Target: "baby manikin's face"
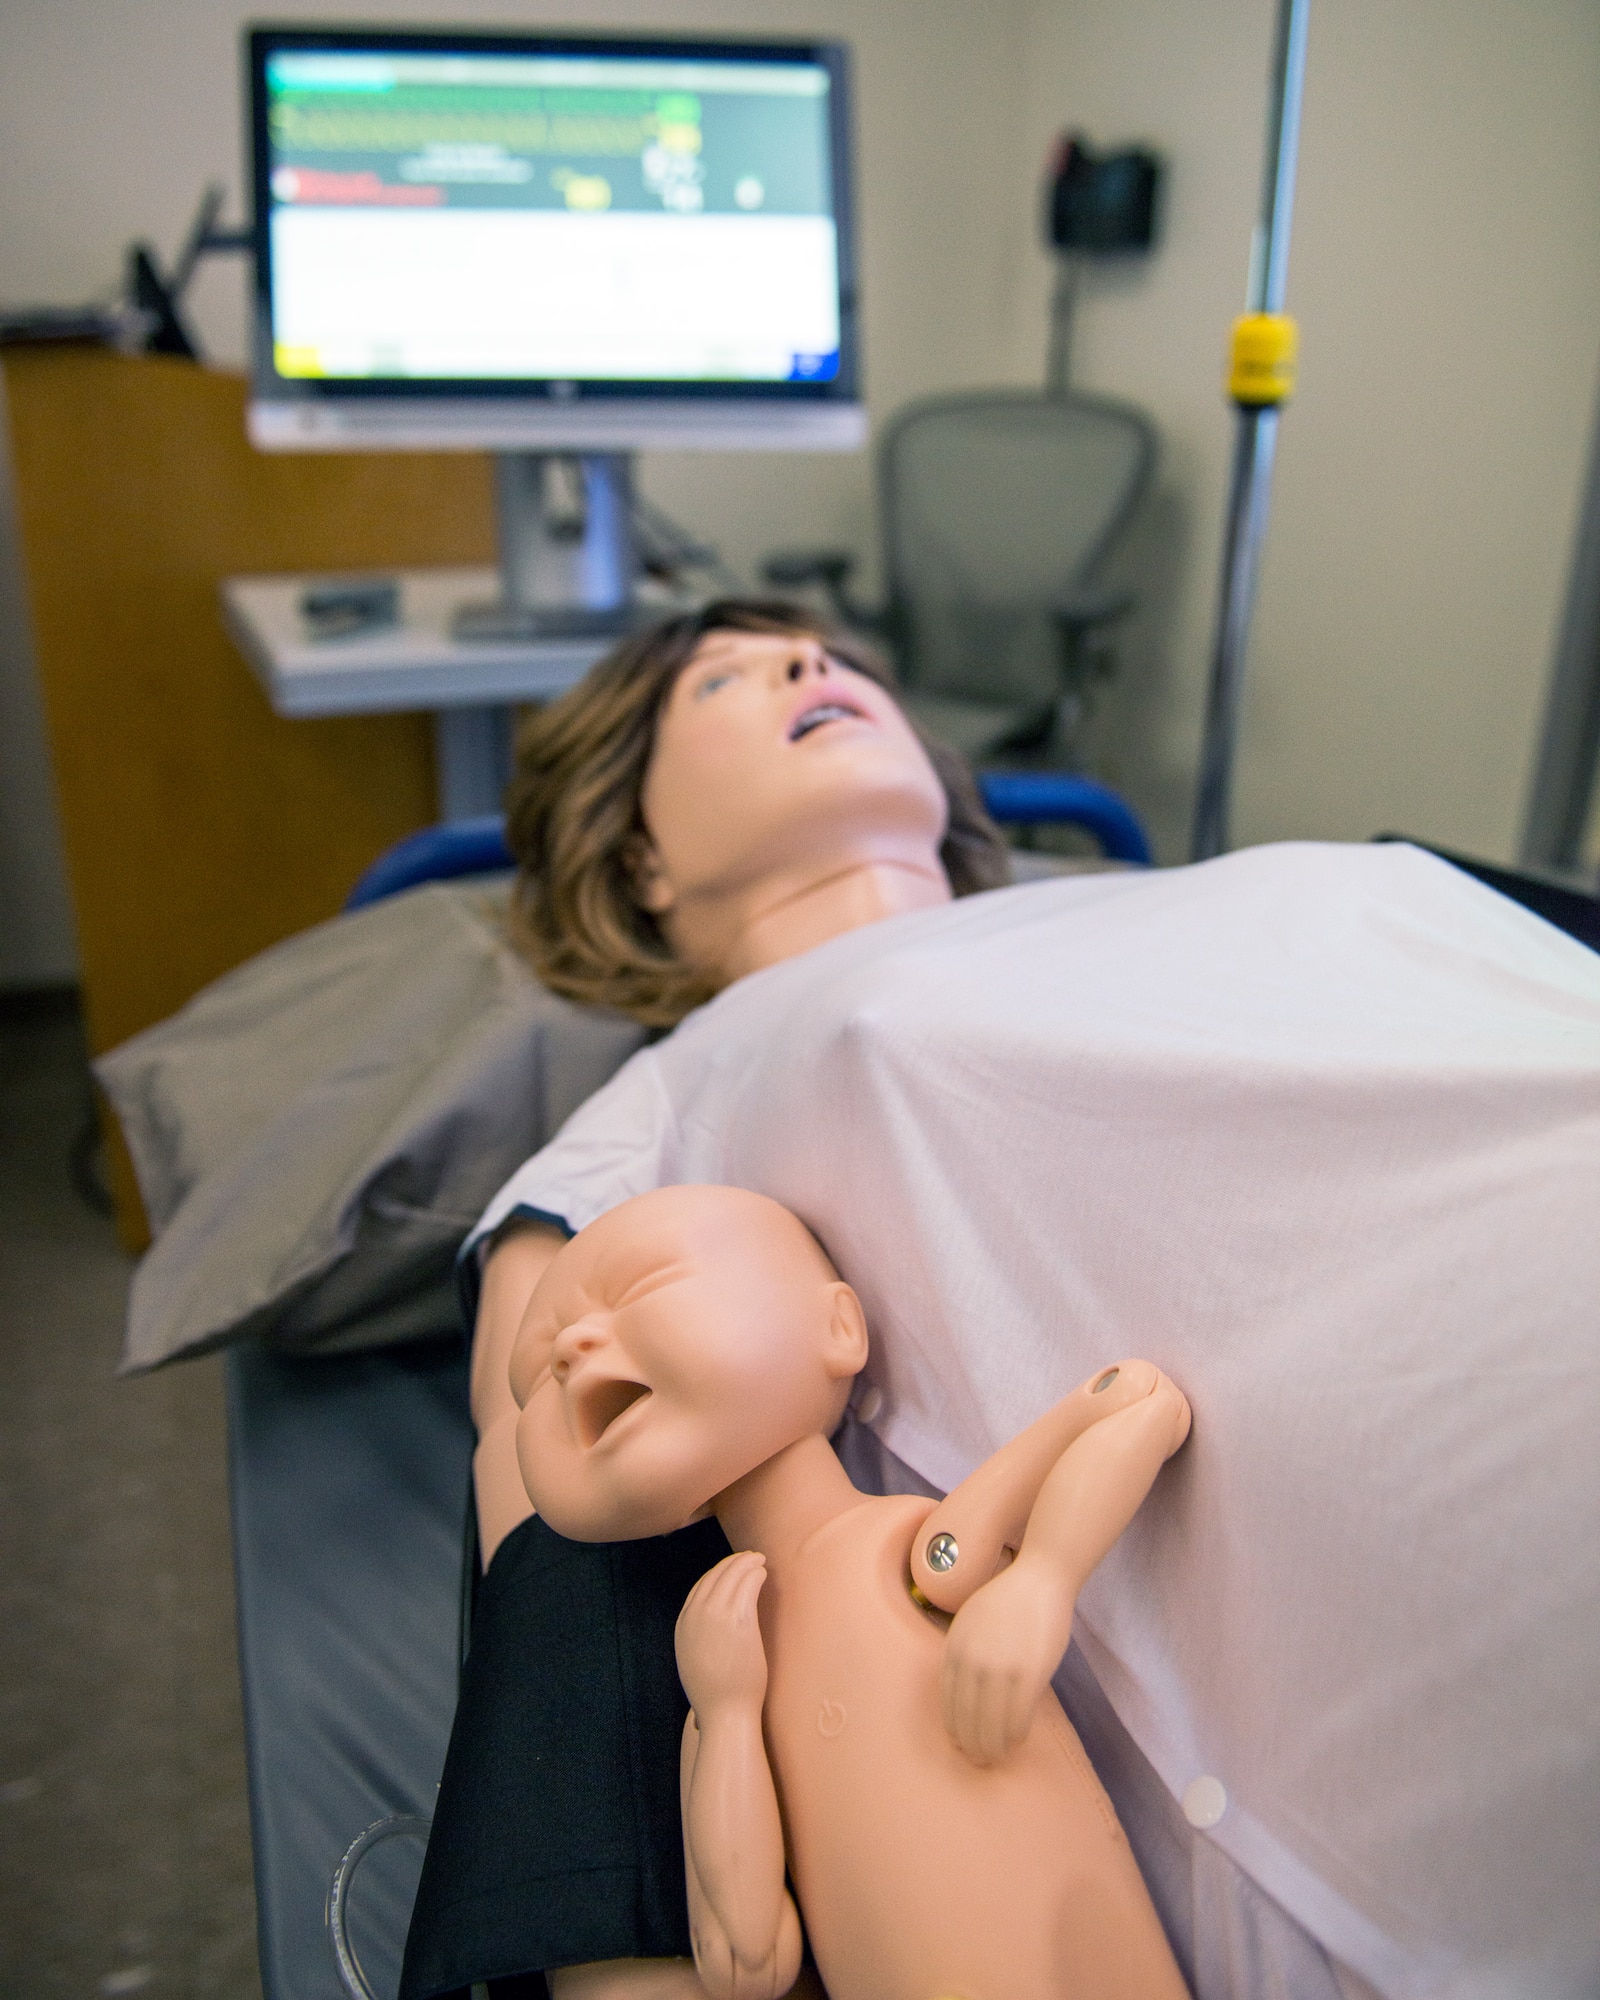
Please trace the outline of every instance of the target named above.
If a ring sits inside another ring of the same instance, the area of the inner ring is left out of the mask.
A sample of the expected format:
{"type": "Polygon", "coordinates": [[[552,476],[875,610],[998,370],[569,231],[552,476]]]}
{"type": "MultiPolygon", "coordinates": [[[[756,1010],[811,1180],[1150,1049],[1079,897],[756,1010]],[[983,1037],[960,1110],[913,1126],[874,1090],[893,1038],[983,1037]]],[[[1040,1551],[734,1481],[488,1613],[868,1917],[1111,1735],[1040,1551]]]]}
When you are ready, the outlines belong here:
{"type": "Polygon", "coordinates": [[[511,1380],[524,1401],[517,1434],[518,1458],[533,1506],[558,1533],[580,1540],[629,1539],[672,1531],[703,1515],[715,1495],[798,1435],[813,1405],[825,1426],[830,1382],[818,1360],[814,1329],[829,1317],[832,1289],[824,1272],[763,1236],[761,1212],[705,1200],[716,1191],[675,1188],[625,1204],[579,1234],[556,1258],[535,1291],[516,1344],[511,1380]]]}

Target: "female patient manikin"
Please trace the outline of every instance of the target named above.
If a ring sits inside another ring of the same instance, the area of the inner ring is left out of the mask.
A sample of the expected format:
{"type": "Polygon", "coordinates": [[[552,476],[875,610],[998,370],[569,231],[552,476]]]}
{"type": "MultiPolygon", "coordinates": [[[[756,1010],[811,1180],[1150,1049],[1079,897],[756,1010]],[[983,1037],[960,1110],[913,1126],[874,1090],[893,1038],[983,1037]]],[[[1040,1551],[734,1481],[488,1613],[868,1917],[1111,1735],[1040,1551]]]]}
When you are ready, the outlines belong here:
{"type": "Polygon", "coordinates": [[[1067,1645],[1076,1595],[1189,1431],[1187,1402],[1151,1363],[1129,1360],[1100,1371],[939,1502],[859,1494],[827,1443],[868,1350],[862,1309],[801,1223],[772,1200],[742,1190],[683,1186],[645,1194],[608,1212],[562,1249],[537,1285],[511,1355],[517,1453],[534,1507],[561,1536],[607,1542],[668,1533],[713,1510],[735,1551],[695,1585],[678,1623],[677,1654],[690,1705],[680,1773],[695,1966],[708,1993],[730,2000],[776,2000],[798,1978],[804,1929],[831,2000],[1176,2000],[1186,1991],[1117,1819],[1048,1683],[1067,1645]]]}

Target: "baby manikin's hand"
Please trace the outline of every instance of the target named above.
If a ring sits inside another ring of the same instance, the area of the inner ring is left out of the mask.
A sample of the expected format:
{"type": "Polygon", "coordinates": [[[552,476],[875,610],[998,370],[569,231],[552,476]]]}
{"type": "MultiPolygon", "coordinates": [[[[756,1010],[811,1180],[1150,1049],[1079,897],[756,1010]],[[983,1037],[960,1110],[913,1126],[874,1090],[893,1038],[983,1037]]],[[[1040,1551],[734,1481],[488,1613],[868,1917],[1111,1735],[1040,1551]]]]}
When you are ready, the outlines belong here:
{"type": "Polygon", "coordinates": [[[762,1707],[767,1685],[767,1665],[757,1612],[757,1601],[766,1577],[765,1558],[756,1551],[743,1551],[725,1558],[698,1581],[685,1603],[676,1625],[675,1646],[680,1678],[701,1729],[716,1710],[738,1706],[762,1707]]]}
{"type": "Polygon", "coordinates": [[[957,1746],[977,1765],[1001,1762],[1027,1735],[1040,1701],[1065,1652],[1071,1631],[1074,1597],[1048,1564],[1029,1562],[1024,1555],[978,1590],[956,1613],[947,1635],[940,1682],[944,1721],[957,1746]]]}

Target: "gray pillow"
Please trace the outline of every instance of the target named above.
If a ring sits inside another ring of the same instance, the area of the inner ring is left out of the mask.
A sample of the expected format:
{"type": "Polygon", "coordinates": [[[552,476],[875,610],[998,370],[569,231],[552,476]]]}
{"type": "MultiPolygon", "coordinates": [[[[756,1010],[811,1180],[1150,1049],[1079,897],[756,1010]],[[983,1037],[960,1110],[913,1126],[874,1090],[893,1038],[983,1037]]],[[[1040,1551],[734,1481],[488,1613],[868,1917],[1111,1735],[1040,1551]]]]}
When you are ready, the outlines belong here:
{"type": "Polygon", "coordinates": [[[128,1142],[155,1240],[133,1279],[121,1372],[133,1373],[252,1334],[289,1348],[372,1346],[458,1328],[451,1269],[460,1242],[496,1189],[645,1039],[633,1021],[563,1001],[541,987],[507,941],[505,880],[415,889],[290,939],[218,981],[178,1013],[95,1063],[128,1142]]]}

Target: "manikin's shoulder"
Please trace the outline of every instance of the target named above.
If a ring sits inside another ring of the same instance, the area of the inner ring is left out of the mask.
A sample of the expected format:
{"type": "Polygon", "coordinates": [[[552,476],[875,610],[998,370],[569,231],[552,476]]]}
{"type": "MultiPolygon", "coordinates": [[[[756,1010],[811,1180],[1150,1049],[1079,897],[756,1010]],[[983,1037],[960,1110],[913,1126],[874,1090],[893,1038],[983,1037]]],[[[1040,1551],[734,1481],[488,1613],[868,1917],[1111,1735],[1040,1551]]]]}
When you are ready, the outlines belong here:
{"type": "Polygon", "coordinates": [[[877,1608],[902,1614],[911,1601],[910,1557],[917,1530],[937,1502],[915,1494],[887,1497],[862,1495],[857,1503],[834,1516],[806,1537],[780,1571],[782,1594],[791,1608],[805,1618],[816,1617],[824,1604],[836,1612],[848,1608],[856,1619],[877,1608]]]}
{"type": "Polygon", "coordinates": [[[796,1561],[803,1563],[830,1561],[843,1551],[858,1552],[894,1546],[903,1540],[908,1554],[916,1528],[938,1504],[934,1499],[917,1495],[880,1496],[862,1493],[855,1504],[835,1515],[806,1537],[797,1550],[796,1561]]]}

